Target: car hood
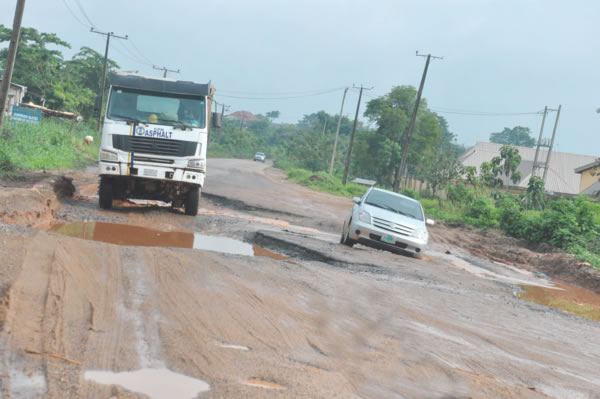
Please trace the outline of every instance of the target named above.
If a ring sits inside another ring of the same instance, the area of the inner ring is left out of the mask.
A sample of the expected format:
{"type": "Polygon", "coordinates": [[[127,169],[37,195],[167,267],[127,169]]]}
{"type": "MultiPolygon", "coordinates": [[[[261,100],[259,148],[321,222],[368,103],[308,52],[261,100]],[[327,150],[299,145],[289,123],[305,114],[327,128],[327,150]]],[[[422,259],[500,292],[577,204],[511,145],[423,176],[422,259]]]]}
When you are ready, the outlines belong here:
{"type": "Polygon", "coordinates": [[[369,212],[372,217],[381,219],[397,224],[405,225],[414,229],[426,227],[425,221],[421,221],[413,218],[390,211],[377,207],[366,204],[361,205],[361,209],[369,212]]]}

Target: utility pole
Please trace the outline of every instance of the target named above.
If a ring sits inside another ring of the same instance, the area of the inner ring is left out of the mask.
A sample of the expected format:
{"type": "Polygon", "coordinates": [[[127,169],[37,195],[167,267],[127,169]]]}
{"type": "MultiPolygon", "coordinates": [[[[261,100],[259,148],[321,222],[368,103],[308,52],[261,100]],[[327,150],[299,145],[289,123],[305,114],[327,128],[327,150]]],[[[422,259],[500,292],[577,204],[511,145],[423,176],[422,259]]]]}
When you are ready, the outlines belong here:
{"type": "Polygon", "coordinates": [[[545,185],[546,181],[547,173],[548,172],[551,156],[552,151],[556,133],[558,122],[560,115],[561,109],[561,105],[559,105],[556,117],[551,141],[547,158],[544,170],[543,179],[545,185]]]}
{"type": "MultiPolygon", "coordinates": [[[[221,104],[222,108],[221,109],[221,126],[224,122],[222,121],[224,120],[225,104],[221,104]]],[[[222,130],[222,126],[219,128],[219,137],[221,137],[222,130]]],[[[230,107],[228,106],[226,107],[228,108],[230,107]]]]}
{"type": "Polygon", "coordinates": [[[405,141],[402,147],[402,154],[399,168],[397,169],[393,188],[394,192],[398,192],[405,166],[408,153],[408,149],[411,137],[413,131],[420,102],[428,69],[429,64],[431,59],[443,59],[443,57],[432,56],[430,53],[426,56],[418,53],[418,50],[415,55],[427,58],[418,93],[410,123],[407,131],[405,135],[405,141]]]}
{"type": "Polygon", "coordinates": [[[346,95],[349,88],[345,88],[344,91],[341,107],[337,126],[335,139],[333,149],[330,167],[329,173],[330,177],[332,174],[334,163],[335,158],[336,154],[336,150],[341,122],[343,113],[343,109],[346,95]]]}
{"type": "Polygon", "coordinates": [[[535,173],[538,168],[538,162],[537,164],[540,147],[543,145],[542,140],[543,132],[545,123],[546,115],[547,117],[548,108],[549,107],[545,106],[543,116],[542,122],[537,145],[536,147],[536,151],[534,159],[534,161],[532,169],[532,177],[535,176],[535,173]]]}
{"type": "Polygon", "coordinates": [[[328,118],[326,118],[324,126],[322,132],[322,137],[325,133],[325,132],[328,122],[328,118]]]}
{"type": "MultiPolygon", "coordinates": [[[[355,132],[357,124],[357,117],[358,119],[360,105],[363,91],[365,89],[361,83],[359,97],[358,99],[354,122],[348,151],[347,156],[342,184],[346,186],[350,164],[352,152],[353,144],[355,136],[355,132]]],[[[371,90],[373,87],[366,89],[367,90],[371,90]]]]}
{"type": "Polygon", "coordinates": [[[163,72],[163,78],[166,78],[167,76],[167,72],[180,73],[180,70],[174,70],[168,69],[165,67],[157,67],[153,65],[153,69],[160,70],[164,71],[163,72]]]}
{"type": "Polygon", "coordinates": [[[13,70],[16,57],[22,20],[25,4],[25,0],[18,0],[17,3],[13,23],[12,37],[10,41],[4,73],[0,90],[0,132],[1,134],[3,123],[4,115],[8,100],[8,94],[12,78],[13,70]]]}
{"type": "Polygon", "coordinates": [[[101,32],[96,30],[92,27],[89,32],[91,32],[106,36],[106,44],[104,60],[103,74],[102,79],[100,109],[97,122],[97,130],[99,132],[102,118],[102,107],[104,99],[105,88],[106,80],[106,73],[108,57],[108,52],[109,48],[110,38],[113,37],[120,39],[127,40],[129,35],[121,36],[115,35],[114,32],[101,32]]]}

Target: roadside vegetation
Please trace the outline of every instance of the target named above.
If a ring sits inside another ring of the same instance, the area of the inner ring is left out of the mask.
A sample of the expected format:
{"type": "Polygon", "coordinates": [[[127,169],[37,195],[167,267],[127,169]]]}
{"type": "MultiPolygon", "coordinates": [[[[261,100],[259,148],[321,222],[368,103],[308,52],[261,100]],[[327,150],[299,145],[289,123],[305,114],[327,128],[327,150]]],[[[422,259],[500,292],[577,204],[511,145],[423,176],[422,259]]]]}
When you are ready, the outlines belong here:
{"type": "Polygon", "coordinates": [[[99,141],[93,126],[87,123],[75,124],[71,130],[72,122],[55,118],[43,119],[40,124],[24,123],[6,123],[0,135],[0,173],[9,173],[19,169],[26,170],[52,169],[63,168],[77,168],[97,160],[99,147],[99,141]],[[95,138],[89,147],[85,142],[84,138],[89,135],[95,138]]]}
{"type": "MultiPolygon", "coordinates": [[[[532,179],[527,190],[517,194],[508,192],[502,187],[505,179],[520,180],[518,169],[521,159],[514,145],[534,146],[535,142],[528,128],[519,126],[490,134],[490,141],[505,144],[499,156],[475,169],[462,167],[457,157],[466,149],[458,144],[445,119],[429,109],[426,98],[420,104],[407,158],[407,171],[402,178],[398,172],[404,136],[411,118],[417,91],[413,86],[395,86],[386,94],[366,102],[363,109],[369,124],[358,122],[348,177],[359,177],[376,181],[378,186],[388,189],[408,178],[426,182],[428,189],[419,193],[405,188],[404,193],[421,200],[428,215],[440,221],[472,225],[481,228],[498,228],[511,237],[546,243],[574,254],[578,258],[600,268],[600,205],[585,197],[552,199],[545,196],[543,184],[540,179],[532,179]]],[[[103,55],[83,46],[70,60],[65,60],[60,50],[71,46],[53,34],[40,32],[32,28],[23,28],[15,65],[14,82],[28,87],[25,101],[44,102],[49,108],[73,112],[84,117],[85,123],[74,125],[71,131],[71,121],[46,118],[40,124],[8,123],[0,134],[0,173],[23,169],[73,168],[97,160],[99,140],[93,127],[94,95],[99,92],[102,79],[103,55]],[[96,138],[90,147],[85,144],[83,138],[88,135],[96,138]]],[[[225,119],[221,129],[211,129],[207,156],[252,159],[255,152],[261,151],[289,176],[290,180],[324,192],[350,197],[362,195],[366,187],[351,184],[341,185],[353,122],[342,116],[332,173],[329,172],[339,116],[321,111],[305,115],[298,123],[277,123],[280,111],[271,111],[252,121],[225,119]]],[[[0,43],[10,40],[10,29],[0,24],[0,43]]],[[[0,50],[0,68],[4,70],[7,48],[0,50]]],[[[109,59],[109,70],[117,69],[118,65],[109,59]]]]}

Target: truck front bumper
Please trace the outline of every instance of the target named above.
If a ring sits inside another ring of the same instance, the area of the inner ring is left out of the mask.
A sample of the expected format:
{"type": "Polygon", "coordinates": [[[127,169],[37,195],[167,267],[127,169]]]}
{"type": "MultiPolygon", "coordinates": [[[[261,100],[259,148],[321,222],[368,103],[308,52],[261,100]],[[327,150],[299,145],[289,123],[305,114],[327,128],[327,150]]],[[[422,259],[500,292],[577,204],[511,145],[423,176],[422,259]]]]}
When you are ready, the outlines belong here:
{"type": "Polygon", "coordinates": [[[115,162],[99,161],[99,174],[107,176],[127,176],[170,181],[194,184],[204,186],[205,173],[196,170],[158,165],[148,165],[141,163],[137,163],[131,168],[129,164],[121,162],[115,162]]]}

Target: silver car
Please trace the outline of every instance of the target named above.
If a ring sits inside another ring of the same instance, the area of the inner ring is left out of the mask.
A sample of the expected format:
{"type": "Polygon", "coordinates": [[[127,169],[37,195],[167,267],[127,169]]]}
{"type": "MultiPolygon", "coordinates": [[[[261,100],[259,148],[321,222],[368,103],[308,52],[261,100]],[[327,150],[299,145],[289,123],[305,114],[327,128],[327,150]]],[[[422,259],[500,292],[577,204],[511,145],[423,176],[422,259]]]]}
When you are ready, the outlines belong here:
{"type": "Polygon", "coordinates": [[[429,236],[426,225],[433,225],[434,221],[425,217],[421,203],[415,199],[386,190],[375,188],[369,188],[361,198],[353,198],[355,204],[344,222],[340,242],[351,247],[357,243],[384,249],[408,251],[416,255],[422,254],[427,245],[429,236]]]}

